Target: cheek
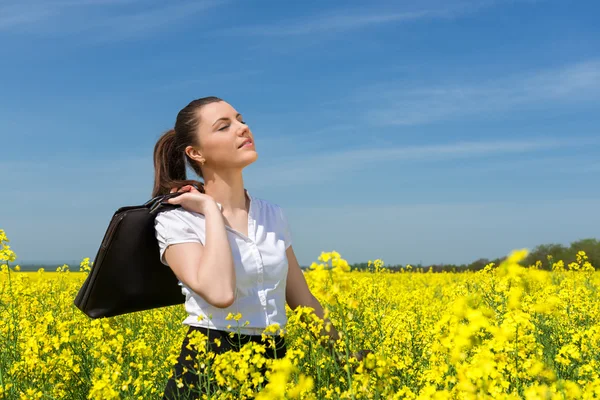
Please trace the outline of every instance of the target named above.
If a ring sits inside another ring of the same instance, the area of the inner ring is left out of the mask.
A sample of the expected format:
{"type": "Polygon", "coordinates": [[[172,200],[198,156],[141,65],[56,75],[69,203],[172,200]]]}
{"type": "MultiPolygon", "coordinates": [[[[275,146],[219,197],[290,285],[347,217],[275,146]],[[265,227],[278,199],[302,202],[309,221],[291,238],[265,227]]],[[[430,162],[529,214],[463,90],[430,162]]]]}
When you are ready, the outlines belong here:
{"type": "Polygon", "coordinates": [[[209,141],[205,143],[204,150],[208,157],[213,160],[217,160],[221,161],[230,159],[232,154],[235,150],[235,143],[225,134],[219,137],[218,134],[209,141]]]}

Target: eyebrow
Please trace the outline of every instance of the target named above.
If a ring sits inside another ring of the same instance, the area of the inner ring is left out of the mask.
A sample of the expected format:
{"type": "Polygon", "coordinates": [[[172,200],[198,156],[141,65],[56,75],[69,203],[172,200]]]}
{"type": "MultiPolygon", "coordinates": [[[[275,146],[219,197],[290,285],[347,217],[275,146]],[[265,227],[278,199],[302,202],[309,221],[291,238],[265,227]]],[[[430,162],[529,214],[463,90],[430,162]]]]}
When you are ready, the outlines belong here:
{"type": "MultiPolygon", "coordinates": [[[[227,117],[223,117],[218,119],[211,125],[214,127],[216,123],[222,120],[229,120],[229,118],[227,117]]],[[[236,118],[240,117],[241,115],[239,112],[236,116],[236,118]]]]}

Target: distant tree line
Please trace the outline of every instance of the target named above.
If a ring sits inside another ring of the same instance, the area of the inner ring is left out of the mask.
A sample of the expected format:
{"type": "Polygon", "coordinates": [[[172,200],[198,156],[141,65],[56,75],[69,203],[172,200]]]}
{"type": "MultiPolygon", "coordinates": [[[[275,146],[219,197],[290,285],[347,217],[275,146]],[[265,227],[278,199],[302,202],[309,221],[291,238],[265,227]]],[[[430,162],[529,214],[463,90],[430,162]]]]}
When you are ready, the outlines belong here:
{"type": "MultiPolygon", "coordinates": [[[[542,263],[540,269],[547,270],[552,270],[552,263],[560,260],[564,261],[565,266],[572,262],[576,262],[576,254],[580,251],[584,251],[588,257],[588,261],[598,270],[600,267],[600,241],[596,239],[591,238],[576,241],[567,246],[559,244],[545,244],[539,245],[529,252],[525,260],[521,262],[521,265],[528,267],[536,264],[538,260],[542,263]],[[547,256],[551,257],[550,261],[547,256]]],[[[453,272],[478,271],[482,269],[490,263],[494,263],[497,267],[507,256],[493,259],[481,258],[467,264],[449,264],[427,265],[418,264],[394,265],[383,265],[386,269],[398,272],[410,265],[409,270],[414,271],[421,268],[425,273],[431,268],[433,272],[453,272]]],[[[367,262],[351,264],[352,269],[359,270],[367,270],[372,269],[367,262]]]]}
{"type": "MultiPolygon", "coordinates": [[[[535,264],[538,260],[542,262],[541,269],[547,270],[551,270],[553,264],[548,260],[548,256],[552,256],[552,263],[563,259],[565,266],[576,261],[576,255],[578,251],[584,251],[588,257],[588,261],[597,269],[600,269],[600,240],[591,238],[576,241],[567,246],[559,244],[545,244],[539,245],[532,250],[527,257],[521,264],[527,267],[535,264]]],[[[443,264],[433,265],[411,264],[411,271],[421,269],[426,272],[431,268],[433,272],[453,272],[476,271],[483,269],[486,265],[493,262],[497,266],[507,257],[506,256],[493,259],[481,258],[467,264],[443,264]]],[[[21,265],[21,271],[36,271],[40,268],[44,268],[47,271],[55,271],[59,264],[34,263],[21,265]]],[[[357,270],[368,270],[374,268],[368,266],[368,262],[350,264],[351,268],[357,270]]],[[[406,268],[408,264],[404,265],[399,264],[397,265],[383,265],[386,269],[394,271],[399,271],[406,268]]],[[[68,263],[71,271],[79,271],[79,262],[68,263]]],[[[303,266],[302,269],[306,269],[309,267],[303,266]]],[[[16,262],[12,266],[20,263],[16,262]]]]}

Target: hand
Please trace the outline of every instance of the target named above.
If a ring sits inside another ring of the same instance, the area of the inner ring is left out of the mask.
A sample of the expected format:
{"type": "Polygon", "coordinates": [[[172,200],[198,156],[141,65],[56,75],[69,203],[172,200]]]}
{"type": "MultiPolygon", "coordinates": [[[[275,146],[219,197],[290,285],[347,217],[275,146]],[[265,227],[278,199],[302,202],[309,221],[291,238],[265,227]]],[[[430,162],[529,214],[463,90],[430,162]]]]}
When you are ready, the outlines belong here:
{"type": "Polygon", "coordinates": [[[180,188],[174,188],[169,193],[182,192],[184,193],[176,197],[170,198],[167,201],[168,204],[179,204],[185,209],[189,211],[205,214],[207,209],[214,205],[218,209],[216,202],[211,196],[200,192],[193,185],[187,185],[180,188]]]}

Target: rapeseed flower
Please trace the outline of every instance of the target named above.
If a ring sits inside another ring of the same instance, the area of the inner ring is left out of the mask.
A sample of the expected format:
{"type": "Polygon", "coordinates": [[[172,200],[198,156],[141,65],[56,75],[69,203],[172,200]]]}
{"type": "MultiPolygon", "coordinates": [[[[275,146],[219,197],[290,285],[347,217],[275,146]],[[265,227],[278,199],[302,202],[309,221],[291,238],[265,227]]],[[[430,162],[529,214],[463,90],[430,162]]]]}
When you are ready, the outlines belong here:
{"type": "MultiPolygon", "coordinates": [[[[193,331],[187,348],[198,353],[191,372],[199,376],[193,391],[213,381],[212,399],[278,398],[303,399],[443,399],[466,398],[588,399],[600,397],[600,289],[600,274],[596,272],[585,252],[579,252],[573,264],[548,258],[552,271],[543,271],[537,261],[530,269],[520,265],[527,253],[523,250],[512,253],[499,266],[489,264],[479,272],[437,274],[408,266],[399,273],[388,272],[381,260],[369,261],[369,272],[353,271],[337,251],[323,252],[305,273],[311,291],[323,306],[328,323],[316,316],[310,307],[287,308],[286,357],[267,360],[265,353],[283,331],[276,323],[263,330],[265,344],[247,343],[237,352],[211,353],[206,336],[193,331]],[[328,347],[330,326],[337,328],[341,339],[328,347]],[[373,350],[360,360],[355,356],[360,349],[373,350]]],[[[8,265],[16,259],[4,231],[0,229],[0,372],[0,397],[19,399],[51,398],[62,399],[136,399],[159,398],[177,360],[185,333],[180,323],[186,316],[184,307],[174,306],[92,321],[75,308],[72,300],[94,264],[84,257],[77,273],[64,264],[56,272],[19,272],[8,265]]],[[[232,313],[226,317],[235,327],[245,321],[240,313],[232,313]]]]}

